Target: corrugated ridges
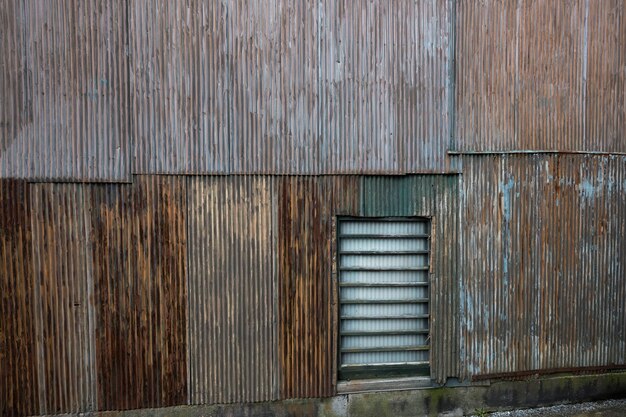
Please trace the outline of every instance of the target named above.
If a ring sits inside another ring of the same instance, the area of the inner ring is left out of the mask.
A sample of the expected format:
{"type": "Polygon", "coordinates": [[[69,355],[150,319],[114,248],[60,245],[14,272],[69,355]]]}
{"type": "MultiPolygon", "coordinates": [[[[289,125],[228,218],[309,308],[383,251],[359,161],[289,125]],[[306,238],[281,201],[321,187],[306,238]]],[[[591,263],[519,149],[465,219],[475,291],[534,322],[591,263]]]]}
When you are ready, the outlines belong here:
{"type": "Polygon", "coordinates": [[[319,53],[318,12],[317,0],[278,0],[269,2],[262,0],[249,1],[231,0],[229,4],[229,52],[232,69],[232,114],[230,124],[233,172],[242,173],[293,173],[310,174],[319,172],[320,159],[318,155],[319,137],[318,57],[319,53]]]}
{"type": "Polygon", "coordinates": [[[91,212],[96,306],[96,333],[99,409],[109,410],[167,406],[186,404],[186,293],[186,183],[183,177],[154,176],[150,177],[135,177],[134,185],[108,186],[91,186],[93,208],[91,212]]]}
{"type": "Polygon", "coordinates": [[[623,139],[625,126],[624,84],[626,79],[624,56],[618,50],[626,38],[623,2],[607,2],[596,0],[518,2],[514,0],[490,0],[485,2],[457,1],[456,48],[456,149],[467,151],[547,150],[576,151],[626,152],[626,143],[623,139]]]}
{"type": "Polygon", "coordinates": [[[334,395],[336,380],[336,353],[337,347],[336,332],[332,325],[336,320],[337,306],[331,279],[332,263],[331,257],[332,251],[333,216],[337,214],[358,214],[359,180],[355,177],[281,177],[278,186],[278,252],[279,290],[279,360],[282,373],[281,382],[281,398],[322,397],[334,395]]]}
{"type": "Polygon", "coordinates": [[[35,300],[34,275],[32,259],[32,251],[29,186],[23,181],[11,180],[0,180],[0,388],[0,416],[23,415],[34,415],[39,413],[39,393],[36,353],[36,337],[33,305],[35,300]]]}
{"type": "Polygon", "coordinates": [[[602,144],[603,148],[610,151],[621,152],[626,151],[626,53],[624,52],[626,43],[626,3],[622,0],[591,0],[588,15],[588,38],[587,53],[588,59],[586,79],[586,138],[592,143],[602,144]]]}
{"type": "Polygon", "coordinates": [[[2,8],[2,40],[0,44],[3,60],[0,83],[3,93],[0,100],[0,174],[4,177],[16,177],[41,180],[88,181],[124,181],[130,179],[129,134],[127,123],[129,113],[127,61],[125,46],[127,41],[125,4],[121,0],[103,3],[97,0],[54,3],[53,7],[42,8],[38,2],[20,2],[8,0],[2,8]]]}
{"type": "Polygon", "coordinates": [[[229,125],[232,89],[230,53],[228,49],[229,9],[227,0],[178,2],[149,0],[129,1],[130,77],[133,110],[132,131],[134,142],[134,173],[200,173],[207,172],[228,173],[230,169],[231,135],[229,125]]]}
{"type": "Polygon", "coordinates": [[[161,407],[186,403],[187,393],[186,357],[187,301],[187,237],[186,218],[187,214],[186,181],[185,177],[169,176],[140,176],[135,178],[133,189],[133,231],[135,239],[130,250],[132,262],[134,307],[137,320],[137,330],[141,346],[137,353],[137,360],[140,364],[144,380],[134,381],[139,392],[140,407],[161,407]]]}
{"type": "Polygon", "coordinates": [[[188,355],[189,403],[194,404],[267,401],[277,399],[279,383],[278,361],[277,310],[276,232],[275,215],[276,204],[274,182],[271,177],[255,176],[233,176],[229,177],[188,177],[188,222],[189,244],[188,251],[189,273],[188,277],[189,299],[188,355]]]}
{"type": "Polygon", "coordinates": [[[445,152],[449,141],[450,114],[448,108],[450,90],[448,82],[451,16],[451,1],[400,1],[391,3],[383,1],[322,1],[320,7],[320,98],[321,118],[320,173],[442,172],[448,168],[445,152]]]}
{"type": "Polygon", "coordinates": [[[35,313],[35,322],[37,338],[37,360],[40,414],[71,412],[91,411],[96,408],[95,333],[93,318],[93,268],[87,237],[89,228],[87,193],[86,187],[72,184],[38,184],[31,187],[32,234],[35,280],[35,293],[32,302],[35,313]]]}
{"type": "Polygon", "coordinates": [[[626,363],[626,312],[622,301],[626,298],[625,272],[621,262],[626,256],[622,243],[626,227],[623,214],[626,209],[626,158],[590,156],[543,156],[527,157],[464,157],[463,202],[463,250],[462,259],[466,259],[463,275],[463,336],[466,359],[465,376],[472,375],[529,370],[596,366],[626,363]]]}
{"type": "Polygon", "coordinates": [[[430,290],[431,366],[431,377],[440,383],[445,382],[446,378],[459,376],[459,326],[458,321],[459,299],[458,267],[459,263],[459,234],[458,223],[459,197],[459,177],[455,175],[442,175],[434,176],[417,175],[402,177],[364,177],[362,196],[362,216],[416,216],[431,217],[431,286],[430,290]]]}

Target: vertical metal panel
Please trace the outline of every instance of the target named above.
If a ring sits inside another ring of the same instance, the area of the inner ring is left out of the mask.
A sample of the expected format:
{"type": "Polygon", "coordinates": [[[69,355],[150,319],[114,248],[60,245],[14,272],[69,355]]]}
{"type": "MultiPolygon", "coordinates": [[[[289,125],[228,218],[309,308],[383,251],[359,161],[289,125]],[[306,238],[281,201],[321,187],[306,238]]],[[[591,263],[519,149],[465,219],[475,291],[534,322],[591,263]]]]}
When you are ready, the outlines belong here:
{"type": "Polygon", "coordinates": [[[125,47],[127,41],[126,20],[126,8],[123,1],[105,2],[97,0],[59,2],[44,8],[37,2],[8,0],[3,3],[1,18],[0,52],[3,56],[0,83],[3,93],[0,98],[0,175],[4,177],[20,177],[34,179],[80,181],[124,181],[130,177],[129,134],[127,123],[129,117],[127,59],[125,47]]]}
{"type": "Polygon", "coordinates": [[[431,222],[432,233],[431,242],[431,275],[430,280],[431,314],[431,377],[441,383],[448,377],[459,376],[459,326],[458,321],[459,299],[458,267],[459,257],[459,244],[458,209],[459,211],[458,175],[441,175],[435,176],[415,175],[402,177],[364,177],[362,195],[362,215],[367,216],[417,216],[432,217],[431,222]]]}
{"type": "Polygon", "coordinates": [[[337,343],[333,326],[336,307],[333,293],[331,276],[332,266],[332,230],[333,216],[339,214],[358,214],[359,182],[356,177],[281,177],[278,187],[278,245],[279,299],[279,343],[281,372],[281,397],[286,398],[330,396],[334,394],[336,377],[334,373],[337,343]]]}
{"type": "Polygon", "coordinates": [[[188,351],[189,401],[193,404],[267,401],[277,399],[279,379],[277,349],[277,295],[275,209],[273,180],[269,177],[233,176],[229,177],[192,177],[188,178],[189,200],[188,224],[189,242],[188,254],[189,266],[189,304],[188,351]]]}
{"type": "MultiPolygon", "coordinates": [[[[132,195],[133,203],[133,242],[130,250],[132,262],[132,288],[128,288],[125,296],[133,296],[131,319],[136,320],[139,348],[134,359],[138,364],[137,372],[142,378],[134,381],[138,396],[135,400],[140,407],[160,407],[186,403],[187,385],[186,365],[187,291],[187,239],[186,218],[187,214],[186,181],[185,177],[167,176],[135,176],[132,195]]],[[[123,315],[119,320],[127,320],[123,315]]]]}
{"type": "Polygon", "coordinates": [[[593,143],[602,143],[604,149],[609,151],[622,152],[626,151],[625,136],[626,138],[626,55],[624,51],[626,43],[626,3],[621,0],[590,0],[587,25],[588,29],[586,92],[586,138],[593,143]]]}
{"type": "Polygon", "coordinates": [[[35,321],[33,306],[35,301],[34,278],[32,255],[29,187],[24,181],[0,180],[0,187],[0,406],[0,416],[33,415],[39,413],[35,321]]]}
{"type": "Polygon", "coordinates": [[[626,209],[626,158],[589,156],[542,156],[528,157],[464,157],[463,202],[463,256],[465,261],[463,277],[463,336],[466,353],[465,376],[472,375],[529,370],[596,366],[626,363],[626,313],[623,302],[626,292],[622,260],[626,257],[622,243],[626,227],[623,214],[626,209]]]}
{"type": "Polygon", "coordinates": [[[78,185],[37,184],[31,187],[31,196],[34,269],[36,280],[33,301],[37,334],[37,359],[40,414],[52,414],[66,412],[93,411],[96,407],[95,338],[93,318],[93,275],[91,257],[86,236],[89,229],[88,206],[85,197],[85,187],[78,185]]]}
{"type": "Polygon", "coordinates": [[[450,131],[448,70],[451,64],[449,44],[450,38],[452,1],[343,1],[322,1],[320,7],[320,97],[321,119],[320,172],[327,173],[422,172],[443,171],[447,168],[446,151],[450,131]]]}
{"type": "Polygon", "coordinates": [[[130,80],[134,113],[133,124],[135,173],[193,173],[214,172],[225,173],[230,171],[230,136],[229,127],[231,86],[230,55],[228,49],[228,1],[194,1],[141,0],[129,2],[130,60],[130,80]]]}
{"type": "Polygon", "coordinates": [[[269,1],[261,0],[250,1],[230,0],[229,5],[229,49],[232,64],[232,119],[229,127],[232,139],[233,172],[246,173],[290,173],[309,174],[319,172],[318,148],[319,144],[318,123],[319,102],[318,85],[318,11],[317,0],[281,0],[269,1]]]}
{"type": "Polygon", "coordinates": [[[457,1],[456,48],[456,145],[459,150],[480,151],[509,150],[548,150],[626,152],[626,142],[620,139],[624,130],[624,87],[626,62],[616,48],[624,43],[626,29],[623,21],[624,3],[598,0],[520,1],[511,0],[467,1],[457,1]]]}

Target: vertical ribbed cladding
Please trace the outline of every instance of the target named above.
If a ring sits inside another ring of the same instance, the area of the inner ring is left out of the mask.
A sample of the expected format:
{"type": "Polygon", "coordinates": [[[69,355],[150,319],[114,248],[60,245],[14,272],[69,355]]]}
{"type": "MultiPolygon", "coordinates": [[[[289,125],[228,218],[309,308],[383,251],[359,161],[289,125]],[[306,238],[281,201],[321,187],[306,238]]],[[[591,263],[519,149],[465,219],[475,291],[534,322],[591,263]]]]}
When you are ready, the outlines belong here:
{"type": "MultiPolygon", "coordinates": [[[[139,176],[134,178],[132,194],[132,245],[129,249],[131,263],[131,273],[129,287],[122,285],[120,299],[128,296],[129,310],[122,311],[112,324],[114,332],[117,325],[131,325],[129,330],[137,341],[137,345],[125,347],[133,350],[128,359],[128,371],[135,375],[131,393],[127,393],[116,407],[160,407],[187,403],[186,347],[187,309],[187,238],[186,219],[187,213],[186,178],[176,176],[139,176]]],[[[123,337],[125,333],[112,334],[113,340],[106,342],[112,344],[116,337],[123,337]]],[[[124,378],[112,380],[111,384],[123,384],[124,378]]],[[[108,281],[109,288],[121,284],[108,281]]],[[[107,276],[106,280],[114,280],[115,276],[107,276]]],[[[116,225],[110,232],[117,233],[116,225]]]]}
{"type": "Polygon", "coordinates": [[[230,169],[230,143],[229,122],[231,86],[230,75],[230,54],[228,50],[228,0],[206,1],[195,1],[140,0],[129,2],[130,71],[131,97],[133,109],[132,134],[134,138],[134,173],[228,173],[230,169]]]}
{"type": "Polygon", "coordinates": [[[448,168],[446,150],[449,138],[450,115],[448,106],[450,90],[448,71],[452,61],[450,56],[451,1],[348,1],[324,1],[320,4],[320,101],[321,114],[320,173],[442,172],[448,168]]]}
{"type": "Polygon", "coordinates": [[[519,0],[496,0],[480,1],[462,0],[457,2],[456,47],[456,141],[458,150],[471,151],[516,150],[561,150],[626,152],[626,143],[623,139],[626,127],[624,97],[626,75],[624,55],[620,49],[626,41],[626,26],[623,3],[615,1],[588,0],[527,2],[519,0]]]}
{"type": "Polygon", "coordinates": [[[89,203],[86,198],[87,188],[81,185],[61,184],[39,184],[31,186],[32,234],[35,286],[34,296],[31,302],[35,311],[35,322],[37,338],[37,360],[40,414],[92,411],[96,408],[96,375],[94,314],[93,271],[87,233],[90,227],[88,215],[89,203]]]}
{"type": "Polygon", "coordinates": [[[274,178],[262,176],[211,176],[207,177],[188,177],[188,227],[189,241],[188,252],[189,324],[187,332],[188,344],[188,397],[191,404],[270,401],[278,398],[279,376],[278,368],[276,240],[274,178]]]}
{"type": "Polygon", "coordinates": [[[431,217],[431,286],[430,290],[431,304],[431,341],[431,377],[441,384],[449,377],[459,376],[459,327],[458,320],[459,302],[458,285],[459,233],[458,216],[459,204],[458,175],[442,175],[434,176],[417,175],[402,177],[364,177],[362,193],[362,216],[418,216],[431,217]]]}
{"type": "Polygon", "coordinates": [[[588,58],[586,80],[586,137],[590,143],[601,143],[606,151],[626,152],[626,53],[624,52],[626,43],[626,4],[621,0],[589,0],[587,53],[588,58]]]}
{"type": "Polygon", "coordinates": [[[33,307],[35,298],[34,277],[32,254],[29,187],[26,182],[13,180],[0,180],[0,344],[2,352],[0,358],[0,416],[23,415],[39,415],[39,392],[37,368],[35,320],[33,307]]]}
{"type": "Polygon", "coordinates": [[[463,376],[542,369],[575,368],[626,364],[626,312],[623,302],[626,296],[625,271],[622,261],[626,256],[622,243],[626,227],[626,157],[536,155],[503,157],[464,157],[463,251],[465,292],[462,297],[466,314],[462,326],[468,363],[463,376]]]}
{"type": "Polygon", "coordinates": [[[1,15],[3,35],[0,42],[0,51],[3,57],[1,87],[3,92],[0,109],[0,176],[44,180],[91,181],[124,181],[130,179],[129,130],[127,124],[129,110],[128,97],[126,9],[124,1],[101,2],[97,0],[60,2],[44,9],[39,2],[20,2],[9,0],[3,3],[1,15]]]}
{"type": "Polygon", "coordinates": [[[333,216],[340,214],[358,215],[360,180],[355,177],[304,177],[282,177],[277,180],[278,220],[279,334],[279,358],[281,373],[280,398],[327,397],[335,394],[337,347],[336,330],[333,326],[336,319],[336,307],[333,292],[331,275],[332,265],[332,242],[333,216]]]}
{"type": "Polygon", "coordinates": [[[233,173],[283,173],[310,174],[319,172],[318,146],[319,142],[318,125],[318,6],[315,0],[277,0],[273,1],[257,0],[251,1],[229,0],[229,51],[231,55],[232,113],[229,127],[231,132],[233,173]]]}

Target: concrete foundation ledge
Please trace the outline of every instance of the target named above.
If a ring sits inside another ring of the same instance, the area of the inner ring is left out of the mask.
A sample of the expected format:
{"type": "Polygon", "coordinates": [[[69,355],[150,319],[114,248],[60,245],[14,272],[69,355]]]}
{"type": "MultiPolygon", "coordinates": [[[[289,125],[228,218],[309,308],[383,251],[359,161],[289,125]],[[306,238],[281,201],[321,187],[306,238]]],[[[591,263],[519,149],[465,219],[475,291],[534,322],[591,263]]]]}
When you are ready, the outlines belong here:
{"type": "Polygon", "coordinates": [[[182,406],[154,409],[86,413],[81,415],[87,416],[110,417],[170,416],[175,417],[252,417],[256,416],[271,417],[303,416],[328,417],[456,416],[460,416],[507,410],[612,399],[626,398],[626,372],[616,372],[597,375],[569,376],[558,376],[526,379],[522,381],[500,381],[476,385],[348,394],[343,394],[332,398],[291,400],[250,404],[207,405],[182,406]]]}

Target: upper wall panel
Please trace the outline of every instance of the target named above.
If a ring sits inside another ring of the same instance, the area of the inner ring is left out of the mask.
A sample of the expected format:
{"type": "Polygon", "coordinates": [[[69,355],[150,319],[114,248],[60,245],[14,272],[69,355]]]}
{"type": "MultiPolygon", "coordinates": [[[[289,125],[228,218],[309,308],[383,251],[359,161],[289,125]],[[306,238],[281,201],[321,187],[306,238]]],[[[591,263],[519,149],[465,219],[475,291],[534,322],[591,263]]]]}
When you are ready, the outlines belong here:
{"type": "Polygon", "coordinates": [[[454,149],[464,151],[554,150],[571,151],[626,152],[626,57],[622,48],[626,42],[625,3],[621,1],[586,0],[538,1],[491,0],[478,2],[462,0],[457,3],[456,38],[456,127],[454,149]]]}
{"type": "Polygon", "coordinates": [[[121,0],[109,1],[96,0],[57,2],[44,5],[33,1],[4,0],[0,9],[0,140],[0,176],[44,180],[99,181],[124,181],[130,177],[128,117],[127,89],[126,14],[125,2],[121,0]]]}
{"type": "Polygon", "coordinates": [[[276,0],[243,2],[239,0],[175,2],[143,0],[129,3],[132,102],[135,172],[181,174],[242,173],[300,174],[441,172],[447,170],[446,151],[450,134],[449,89],[451,1],[399,2],[392,7],[385,1],[352,2],[276,0]]]}
{"type": "Polygon", "coordinates": [[[320,168],[323,173],[387,173],[444,171],[447,165],[445,156],[450,132],[449,95],[451,4],[447,1],[325,1],[320,4],[320,89],[321,127],[320,168]]]}

